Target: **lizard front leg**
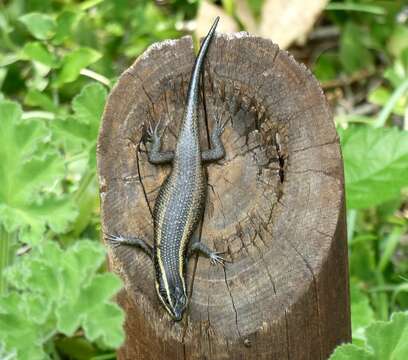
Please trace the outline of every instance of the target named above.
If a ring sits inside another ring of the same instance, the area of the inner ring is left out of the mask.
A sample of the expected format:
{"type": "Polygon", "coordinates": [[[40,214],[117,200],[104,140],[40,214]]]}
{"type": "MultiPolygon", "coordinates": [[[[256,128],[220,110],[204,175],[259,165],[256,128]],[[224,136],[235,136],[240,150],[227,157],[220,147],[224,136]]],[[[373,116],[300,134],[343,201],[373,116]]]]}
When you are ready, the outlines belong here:
{"type": "Polygon", "coordinates": [[[133,237],[126,237],[109,234],[105,234],[106,237],[108,241],[112,247],[117,247],[122,245],[126,245],[141,248],[152,260],[153,256],[153,250],[152,246],[148,244],[145,240],[139,238],[133,237]]]}
{"type": "Polygon", "coordinates": [[[216,122],[211,134],[210,139],[211,145],[211,149],[202,151],[202,161],[207,162],[216,161],[222,159],[225,155],[225,150],[221,138],[221,136],[224,130],[225,124],[221,124],[220,118],[217,118],[216,122]]]}
{"type": "Polygon", "coordinates": [[[155,165],[171,163],[173,161],[174,155],[174,151],[161,151],[161,136],[163,136],[159,134],[158,128],[160,123],[160,120],[156,125],[154,130],[150,124],[148,131],[148,140],[152,144],[150,149],[148,152],[148,160],[151,164],[155,164],[155,165]]]}

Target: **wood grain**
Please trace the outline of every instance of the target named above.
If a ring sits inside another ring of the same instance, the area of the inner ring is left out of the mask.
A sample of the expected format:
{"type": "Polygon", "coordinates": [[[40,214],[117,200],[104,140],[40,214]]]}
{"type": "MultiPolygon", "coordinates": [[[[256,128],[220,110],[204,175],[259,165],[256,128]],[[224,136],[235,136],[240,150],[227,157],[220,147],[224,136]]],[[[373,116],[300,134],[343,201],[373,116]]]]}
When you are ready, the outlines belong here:
{"type": "MultiPolygon", "coordinates": [[[[200,119],[202,149],[208,147],[208,135],[217,116],[227,123],[222,139],[226,148],[227,158],[208,166],[209,195],[200,235],[201,241],[225,253],[230,262],[225,268],[211,266],[207,258],[197,257],[189,262],[188,285],[191,292],[189,307],[182,322],[172,322],[155,294],[153,266],[149,258],[140,251],[130,248],[109,249],[110,268],[122,276],[126,286],[117,298],[127,314],[125,326],[127,338],[119,353],[120,359],[326,359],[337,344],[351,340],[343,169],[338,139],[325,98],[316,80],[307,69],[268,40],[242,33],[231,35],[218,35],[210,47],[205,66],[204,97],[200,119]]],[[[105,232],[143,237],[152,243],[153,232],[151,214],[157,192],[170,167],[150,165],[147,161],[144,130],[149,122],[167,126],[163,140],[165,150],[174,149],[179,124],[182,117],[189,78],[195,56],[191,37],[185,37],[176,41],[167,41],[153,45],[120,77],[107,102],[97,148],[103,228],[105,232]]]]}

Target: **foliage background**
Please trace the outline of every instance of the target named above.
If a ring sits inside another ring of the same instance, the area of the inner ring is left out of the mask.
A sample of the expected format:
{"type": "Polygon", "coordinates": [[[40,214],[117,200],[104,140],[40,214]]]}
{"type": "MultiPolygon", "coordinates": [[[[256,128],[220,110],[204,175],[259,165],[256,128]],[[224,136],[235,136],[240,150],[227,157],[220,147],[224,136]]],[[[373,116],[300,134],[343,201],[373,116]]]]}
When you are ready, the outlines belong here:
{"type": "MultiPolygon", "coordinates": [[[[100,232],[95,153],[97,132],[107,93],[122,71],[152,42],[179,37],[194,26],[199,0],[126,1],[122,0],[14,0],[0,2],[0,323],[0,359],[115,359],[115,350],[123,340],[122,324],[123,314],[111,299],[121,286],[120,279],[104,270],[105,252],[99,241],[100,232]]],[[[408,359],[408,351],[408,26],[408,5],[405,1],[381,0],[341,0],[328,3],[304,45],[294,45],[290,49],[297,59],[306,63],[320,80],[333,110],[341,141],[345,165],[348,214],[353,335],[353,344],[338,347],[332,359],[408,359]]],[[[224,0],[217,3],[219,11],[227,14],[243,28],[236,11],[239,0],[224,0]]],[[[264,0],[245,0],[255,19],[259,18],[264,0]]]]}

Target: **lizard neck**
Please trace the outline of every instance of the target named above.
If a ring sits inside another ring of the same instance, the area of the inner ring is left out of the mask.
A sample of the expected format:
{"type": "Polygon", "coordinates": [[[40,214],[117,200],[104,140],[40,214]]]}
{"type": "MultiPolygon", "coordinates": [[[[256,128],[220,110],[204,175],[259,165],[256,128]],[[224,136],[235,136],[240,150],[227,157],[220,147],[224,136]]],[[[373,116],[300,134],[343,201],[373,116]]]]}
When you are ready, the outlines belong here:
{"type": "Polygon", "coordinates": [[[200,141],[198,121],[198,113],[197,104],[195,104],[193,108],[187,108],[182,124],[179,134],[176,149],[176,155],[191,154],[200,153],[200,141]]]}

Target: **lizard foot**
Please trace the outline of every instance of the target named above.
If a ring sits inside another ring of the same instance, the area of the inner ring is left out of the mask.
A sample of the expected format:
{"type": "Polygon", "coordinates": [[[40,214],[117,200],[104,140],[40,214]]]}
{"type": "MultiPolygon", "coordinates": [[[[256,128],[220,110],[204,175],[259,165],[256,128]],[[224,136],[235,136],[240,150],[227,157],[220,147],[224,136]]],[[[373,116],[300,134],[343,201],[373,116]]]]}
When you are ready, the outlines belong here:
{"type": "Polygon", "coordinates": [[[119,236],[111,234],[105,234],[106,238],[111,246],[114,248],[118,247],[123,244],[123,243],[125,239],[121,236],[119,236]]]}
{"type": "Polygon", "coordinates": [[[217,116],[215,123],[214,135],[217,135],[215,136],[220,137],[222,134],[225,128],[227,122],[226,120],[223,124],[221,121],[220,117],[217,116]]]}
{"type": "Polygon", "coordinates": [[[230,262],[219,255],[224,253],[218,252],[212,252],[209,256],[211,264],[213,265],[220,264],[224,267],[225,267],[225,262],[230,262]]]}
{"type": "Polygon", "coordinates": [[[152,123],[149,121],[148,127],[146,131],[147,131],[147,141],[154,143],[160,141],[162,134],[159,134],[159,129],[161,121],[159,120],[156,124],[154,128],[153,127],[152,123]]]}

